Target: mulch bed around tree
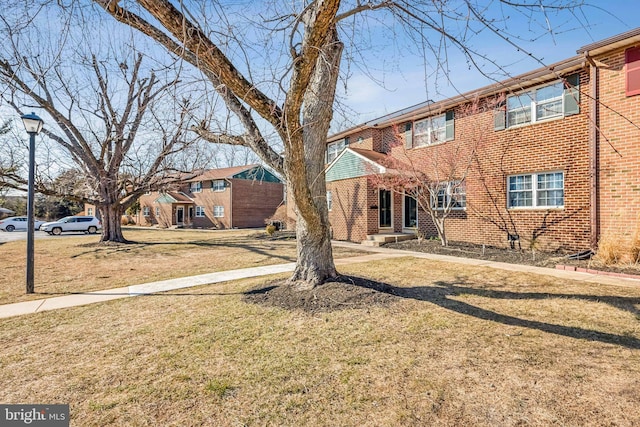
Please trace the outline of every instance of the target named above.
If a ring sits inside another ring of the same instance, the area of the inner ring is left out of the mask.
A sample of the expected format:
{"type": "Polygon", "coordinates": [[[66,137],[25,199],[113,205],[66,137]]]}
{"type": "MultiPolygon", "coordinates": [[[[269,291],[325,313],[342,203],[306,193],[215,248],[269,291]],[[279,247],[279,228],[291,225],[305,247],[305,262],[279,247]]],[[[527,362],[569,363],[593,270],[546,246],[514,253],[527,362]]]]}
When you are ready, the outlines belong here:
{"type": "Polygon", "coordinates": [[[298,290],[291,286],[284,280],[270,282],[263,287],[246,293],[244,297],[245,301],[256,304],[272,307],[278,307],[290,310],[298,309],[311,314],[325,312],[329,312],[346,309],[367,309],[374,306],[387,306],[398,299],[392,293],[392,289],[389,285],[359,277],[349,276],[340,276],[335,279],[309,290],[298,290]]]}

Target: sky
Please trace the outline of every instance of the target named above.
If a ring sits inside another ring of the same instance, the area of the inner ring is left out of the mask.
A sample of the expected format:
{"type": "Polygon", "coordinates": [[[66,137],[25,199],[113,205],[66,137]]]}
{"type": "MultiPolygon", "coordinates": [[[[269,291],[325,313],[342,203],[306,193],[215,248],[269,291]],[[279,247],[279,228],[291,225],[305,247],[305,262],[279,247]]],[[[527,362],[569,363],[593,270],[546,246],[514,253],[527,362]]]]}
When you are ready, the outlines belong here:
{"type": "MultiPolygon", "coordinates": [[[[511,14],[505,24],[513,31],[526,35],[535,33],[544,35],[535,41],[518,43],[543,62],[534,61],[496,37],[484,32],[470,39],[472,44],[479,47],[505,66],[505,75],[497,81],[523,73],[575,56],[579,47],[640,27],[640,0],[593,0],[590,6],[584,6],[582,15],[553,17],[548,25],[555,30],[553,35],[539,27],[531,26],[529,19],[511,14]]],[[[342,130],[350,124],[355,125],[423,102],[430,99],[436,101],[480,88],[495,82],[483,76],[481,72],[467,65],[462,57],[450,54],[448,76],[455,86],[450,86],[442,75],[437,79],[432,76],[425,80],[424,61],[419,55],[406,55],[402,60],[402,67],[395,70],[391,67],[376,74],[377,80],[384,81],[384,86],[377,83],[363,73],[355,72],[349,77],[346,92],[343,86],[339,88],[338,96],[350,109],[352,123],[333,124],[333,131],[342,130]]],[[[388,42],[386,48],[393,46],[388,42]]],[[[384,54],[377,56],[384,58],[384,54]]]]}

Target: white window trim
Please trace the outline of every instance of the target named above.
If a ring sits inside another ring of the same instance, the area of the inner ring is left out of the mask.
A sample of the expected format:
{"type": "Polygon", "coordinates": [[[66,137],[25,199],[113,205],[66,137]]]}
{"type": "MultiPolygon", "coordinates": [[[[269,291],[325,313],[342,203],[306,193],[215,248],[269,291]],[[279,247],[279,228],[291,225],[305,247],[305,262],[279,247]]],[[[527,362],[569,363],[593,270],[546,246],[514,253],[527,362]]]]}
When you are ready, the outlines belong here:
{"type": "Polygon", "coordinates": [[[160,209],[159,207],[155,207],[155,216],[158,217],[160,216],[160,209]]]}
{"type": "Polygon", "coordinates": [[[225,191],[225,181],[223,180],[212,180],[211,189],[211,191],[216,192],[221,192],[225,191]],[[222,183],[222,188],[216,188],[215,183],[219,183],[218,182],[222,183]]]}
{"type": "Polygon", "coordinates": [[[564,171],[558,170],[550,171],[530,173],[510,175],[507,177],[506,188],[506,197],[507,209],[512,210],[560,210],[564,209],[565,195],[564,193],[565,189],[565,175],[564,171]],[[554,174],[556,173],[561,173],[563,178],[562,182],[563,184],[562,188],[563,194],[563,205],[537,205],[538,195],[537,180],[539,175],[554,174]],[[510,179],[513,177],[518,177],[521,176],[532,176],[532,206],[509,206],[510,202],[510,179]]]}
{"type": "Polygon", "coordinates": [[[198,193],[202,192],[202,182],[200,181],[198,182],[193,182],[190,189],[192,193],[198,193]]]}
{"type": "Polygon", "coordinates": [[[333,202],[332,193],[329,189],[326,193],[328,211],[332,211],[332,204],[333,202]]]}
{"type": "Polygon", "coordinates": [[[143,209],[143,216],[147,217],[150,216],[150,208],[148,206],[144,206],[143,209]]]}
{"type": "Polygon", "coordinates": [[[513,94],[507,97],[506,103],[505,128],[510,129],[525,126],[527,126],[538,123],[551,121],[560,119],[565,117],[564,104],[564,92],[566,89],[564,86],[563,80],[556,80],[556,81],[539,85],[513,94]],[[559,100],[561,107],[561,112],[558,114],[553,116],[537,119],[537,109],[538,103],[535,95],[537,90],[557,84],[561,84],[562,90],[559,96],[544,101],[541,103],[550,103],[559,100]],[[526,108],[525,105],[510,110],[508,107],[510,98],[522,96],[528,94],[532,94],[528,96],[531,100],[529,107],[530,121],[513,125],[509,124],[509,112],[526,108]]]}
{"type": "Polygon", "coordinates": [[[464,182],[454,180],[454,181],[443,182],[438,185],[437,193],[431,195],[431,206],[433,210],[439,211],[443,211],[447,209],[451,211],[465,211],[467,207],[467,200],[466,183],[464,182]],[[442,207],[438,207],[438,195],[443,188],[445,190],[445,194],[446,206],[449,206],[451,203],[451,199],[454,194],[453,190],[458,189],[462,189],[465,191],[461,193],[454,193],[457,195],[464,195],[464,206],[452,206],[448,208],[444,206],[442,207]],[[453,184],[457,184],[457,186],[451,185],[453,184]]]}
{"type": "Polygon", "coordinates": [[[425,147],[442,143],[446,142],[446,113],[438,115],[415,121],[413,125],[413,148],[425,147]],[[444,122],[442,127],[436,128],[439,133],[440,131],[444,135],[442,139],[434,140],[434,135],[436,131],[433,127],[433,119],[442,119],[444,122]],[[427,128],[425,132],[419,133],[415,130],[420,126],[418,125],[424,122],[428,123],[427,128]],[[426,135],[427,143],[417,143],[421,136],[423,136],[426,135]]]}
{"type": "Polygon", "coordinates": [[[195,217],[200,218],[205,217],[205,207],[203,206],[196,206],[195,209],[195,217]]]}
{"type": "Polygon", "coordinates": [[[347,137],[342,139],[328,144],[326,152],[326,163],[328,164],[333,162],[339,155],[349,144],[347,137]]]}
{"type": "Polygon", "coordinates": [[[214,205],[213,210],[213,217],[216,218],[224,218],[224,206],[218,205],[214,205]],[[221,213],[220,211],[221,209],[221,213]]]}

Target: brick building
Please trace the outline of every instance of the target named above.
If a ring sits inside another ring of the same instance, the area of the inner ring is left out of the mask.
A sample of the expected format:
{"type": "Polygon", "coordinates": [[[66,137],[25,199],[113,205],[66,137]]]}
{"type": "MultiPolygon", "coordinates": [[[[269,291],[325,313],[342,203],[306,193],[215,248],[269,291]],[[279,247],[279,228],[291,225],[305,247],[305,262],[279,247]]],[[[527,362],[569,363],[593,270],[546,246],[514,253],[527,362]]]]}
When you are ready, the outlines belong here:
{"type": "Polygon", "coordinates": [[[136,222],[141,225],[158,225],[162,227],[179,226],[198,228],[241,228],[264,227],[266,218],[272,216],[283,200],[283,185],[280,179],[260,165],[243,166],[209,170],[176,185],[175,190],[162,192],[152,191],[140,197],[140,212],[136,222]]]}
{"type": "Polygon", "coordinates": [[[360,125],[328,138],[326,180],[333,236],[337,240],[363,241],[367,235],[389,232],[415,233],[417,229],[428,236],[436,236],[433,220],[408,193],[381,189],[377,177],[419,170],[439,186],[431,202],[434,209],[453,207],[445,222],[448,240],[500,246],[536,247],[541,249],[577,251],[595,247],[600,237],[607,233],[629,238],[638,228],[640,205],[640,36],[640,28],[578,49],[578,55],[555,64],[449,99],[417,105],[360,125]]]}

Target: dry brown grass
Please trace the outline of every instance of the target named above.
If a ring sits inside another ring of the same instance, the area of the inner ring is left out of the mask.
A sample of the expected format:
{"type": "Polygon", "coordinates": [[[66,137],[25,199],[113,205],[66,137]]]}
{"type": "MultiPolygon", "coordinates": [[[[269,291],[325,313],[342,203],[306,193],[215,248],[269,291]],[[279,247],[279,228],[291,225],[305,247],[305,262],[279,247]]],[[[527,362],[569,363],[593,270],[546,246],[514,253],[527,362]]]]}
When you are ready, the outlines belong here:
{"type": "Polygon", "coordinates": [[[616,265],[621,266],[626,266],[637,265],[640,260],[640,230],[636,230],[633,236],[626,235],[622,235],[618,233],[607,233],[602,236],[599,242],[597,252],[594,260],[608,266],[616,265]]]}
{"type": "MultiPolygon", "coordinates": [[[[255,239],[254,235],[265,232],[244,230],[215,232],[197,231],[148,230],[132,228],[124,231],[125,238],[138,243],[110,246],[98,246],[91,243],[98,241],[98,236],[64,237],[35,240],[35,284],[36,294],[25,295],[25,267],[26,241],[19,241],[2,244],[2,273],[0,277],[0,304],[4,304],[66,293],[102,290],[173,278],[241,268],[292,262],[296,257],[295,240],[281,240],[255,239]]],[[[337,259],[357,252],[351,250],[336,248],[334,252],[337,259]]]]}
{"type": "Polygon", "coordinates": [[[237,425],[384,426],[500,426],[599,425],[632,426],[640,424],[640,288],[593,285],[532,275],[405,258],[342,267],[342,273],[363,276],[392,285],[401,295],[391,306],[350,309],[314,315],[244,303],[242,293],[266,283],[266,278],[193,288],[187,292],[141,297],[3,320],[0,329],[0,402],[58,402],[71,404],[72,426],[233,426],[237,425]]]}

